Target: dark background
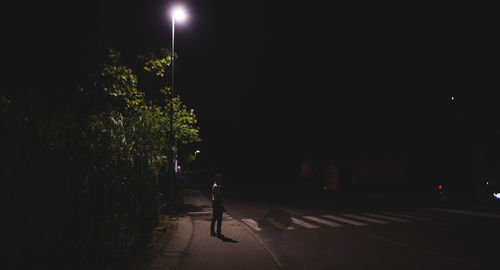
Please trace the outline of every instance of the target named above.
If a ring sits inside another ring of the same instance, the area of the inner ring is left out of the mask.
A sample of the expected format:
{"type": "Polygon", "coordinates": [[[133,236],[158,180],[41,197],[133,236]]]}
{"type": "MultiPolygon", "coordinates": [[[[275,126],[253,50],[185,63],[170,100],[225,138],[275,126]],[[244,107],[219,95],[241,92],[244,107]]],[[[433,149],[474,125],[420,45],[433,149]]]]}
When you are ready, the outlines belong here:
{"type": "MultiPolygon", "coordinates": [[[[489,147],[498,140],[498,50],[496,9],[487,6],[450,4],[338,4],[322,1],[271,3],[263,1],[186,0],[190,15],[188,23],[176,27],[176,91],[187,106],[194,109],[199,121],[201,143],[182,147],[181,156],[200,150],[196,166],[221,171],[228,180],[225,191],[231,192],[235,183],[256,187],[248,193],[256,197],[268,191],[286,192],[287,183],[297,184],[297,193],[289,192],[290,198],[304,194],[306,181],[299,182],[301,164],[340,165],[341,188],[349,181],[350,162],[357,160],[395,160],[397,164],[409,164],[407,170],[412,180],[378,184],[379,175],[370,175],[373,182],[366,190],[393,188],[398,193],[418,185],[431,193],[442,179],[463,180],[466,192],[473,191],[473,184],[479,184],[477,148],[492,158],[483,163],[499,171],[498,148],[489,147]]],[[[76,263],[83,261],[104,263],[100,248],[108,235],[96,225],[108,221],[116,212],[104,212],[123,201],[121,209],[137,219],[130,223],[129,231],[147,236],[156,225],[140,217],[133,200],[111,198],[104,190],[161,202],[144,192],[142,182],[135,182],[124,192],[116,185],[104,186],[113,179],[106,178],[106,169],[88,185],[86,161],[96,157],[85,158],[89,149],[76,146],[53,151],[48,144],[53,141],[64,143],[58,136],[68,136],[71,143],[83,136],[70,132],[82,130],[49,121],[64,121],[66,112],[71,112],[70,123],[85,123],[95,104],[78,98],[76,87],[88,81],[106,47],[117,47],[129,64],[140,53],[171,46],[170,23],[166,13],[172,1],[88,0],[84,1],[19,1],[2,4],[1,22],[2,80],[0,86],[1,137],[0,144],[2,196],[5,200],[6,245],[10,250],[10,259],[23,264],[43,264],[52,260],[76,263]],[[61,130],[41,130],[46,126],[61,130]]],[[[322,175],[317,175],[314,197],[322,190],[322,175]]],[[[109,231],[116,232],[122,223],[113,223],[109,231]]],[[[207,189],[210,185],[210,175],[203,175],[207,189]]]]}
{"type": "MultiPolygon", "coordinates": [[[[438,153],[444,153],[480,142],[495,132],[498,111],[494,91],[497,87],[495,64],[498,58],[494,27],[495,21],[488,7],[459,5],[359,4],[344,5],[318,2],[275,4],[259,1],[190,1],[182,1],[189,8],[190,18],[186,25],[178,25],[176,29],[176,49],[179,55],[176,65],[176,91],[197,114],[203,142],[188,150],[201,149],[200,158],[214,166],[252,171],[295,163],[306,158],[342,159],[361,156],[382,157],[410,157],[425,163],[438,153]]],[[[96,54],[109,45],[117,47],[127,57],[135,57],[136,52],[171,46],[170,23],[165,13],[172,1],[111,1],[54,2],[22,2],[4,8],[3,28],[4,64],[13,73],[5,76],[13,87],[3,87],[11,96],[22,95],[30,89],[40,89],[37,98],[47,100],[47,106],[55,109],[62,105],[69,94],[67,86],[83,81],[91,69],[96,54]]]]}

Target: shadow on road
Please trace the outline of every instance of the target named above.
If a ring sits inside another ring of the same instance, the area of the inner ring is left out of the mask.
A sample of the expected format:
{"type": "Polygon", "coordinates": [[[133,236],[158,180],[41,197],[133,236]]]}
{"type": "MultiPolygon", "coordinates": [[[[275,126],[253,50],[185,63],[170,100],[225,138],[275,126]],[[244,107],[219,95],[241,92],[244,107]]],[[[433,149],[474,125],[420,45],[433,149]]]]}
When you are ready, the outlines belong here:
{"type": "Polygon", "coordinates": [[[290,226],[292,222],[292,220],[290,214],[286,211],[282,209],[278,208],[271,208],[262,219],[259,220],[258,223],[260,227],[266,227],[272,230],[276,230],[280,232],[287,230],[290,226]]]}
{"type": "Polygon", "coordinates": [[[219,239],[225,242],[236,243],[237,243],[239,242],[235,240],[225,236],[220,236],[222,237],[216,237],[219,239]]]}

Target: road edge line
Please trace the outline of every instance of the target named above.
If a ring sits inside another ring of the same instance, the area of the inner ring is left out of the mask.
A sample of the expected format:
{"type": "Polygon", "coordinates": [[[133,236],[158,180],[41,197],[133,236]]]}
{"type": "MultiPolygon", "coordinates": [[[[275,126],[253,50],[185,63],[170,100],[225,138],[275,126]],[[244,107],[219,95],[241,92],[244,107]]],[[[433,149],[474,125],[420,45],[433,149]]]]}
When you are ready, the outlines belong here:
{"type": "Polygon", "coordinates": [[[275,254],[258,238],[244,222],[240,222],[247,231],[256,239],[259,243],[269,254],[272,258],[278,268],[279,269],[283,269],[283,268],[279,260],[275,254]]]}

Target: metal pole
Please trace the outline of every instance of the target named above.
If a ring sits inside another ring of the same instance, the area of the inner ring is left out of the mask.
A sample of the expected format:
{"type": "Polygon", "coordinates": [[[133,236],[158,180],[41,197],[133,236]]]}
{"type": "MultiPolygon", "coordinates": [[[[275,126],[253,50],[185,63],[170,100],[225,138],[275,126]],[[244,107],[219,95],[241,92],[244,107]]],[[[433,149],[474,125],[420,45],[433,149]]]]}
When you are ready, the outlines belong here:
{"type": "MultiPolygon", "coordinates": [[[[174,194],[173,190],[174,186],[175,168],[174,169],[175,163],[175,144],[174,139],[175,141],[173,126],[173,122],[174,112],[173,107],[174,85],[174,63],[175,55],[174,51],[175,35],[175,18],[176,17],[172,16],[172,44],[171,59],[172,75],[171,82],[170,105],[170,129],[171,157],[170,164],[171,162],[170,168],[169,195],[169,199],[172,203],[174,194]]],[[[171,202],[169,209],[171,208],[172,204],[171,202]]]]}

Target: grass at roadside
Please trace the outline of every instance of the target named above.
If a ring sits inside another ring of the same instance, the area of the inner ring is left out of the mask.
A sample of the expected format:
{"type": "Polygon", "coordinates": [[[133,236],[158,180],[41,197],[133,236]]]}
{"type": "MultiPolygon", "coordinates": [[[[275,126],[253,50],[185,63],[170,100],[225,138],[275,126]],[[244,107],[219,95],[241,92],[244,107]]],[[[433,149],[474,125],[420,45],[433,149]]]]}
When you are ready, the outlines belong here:
{"type": "Polygon", "coordinates": [[[147,269],[149,265],[153,262],[156,257],[159,256],[165,247],[177,230],[178,222],[177,220],[170,220],[168,215],[162,215],[159,219],[159,224],[153,231],[149,242],[147,245],[140,248],[127,261],[126,265],[124,265],[122,269],[131,270],[140,270],[147,269]]]}

